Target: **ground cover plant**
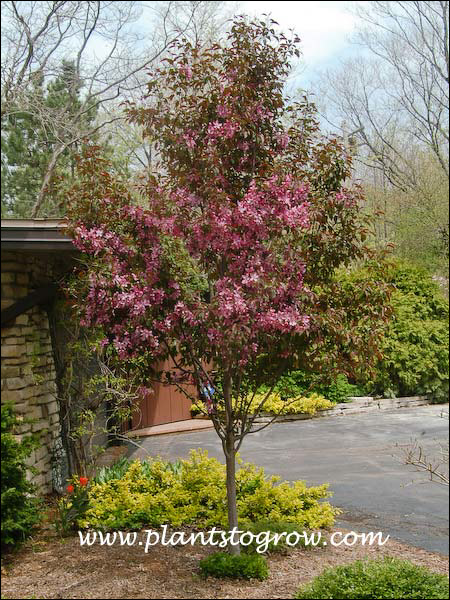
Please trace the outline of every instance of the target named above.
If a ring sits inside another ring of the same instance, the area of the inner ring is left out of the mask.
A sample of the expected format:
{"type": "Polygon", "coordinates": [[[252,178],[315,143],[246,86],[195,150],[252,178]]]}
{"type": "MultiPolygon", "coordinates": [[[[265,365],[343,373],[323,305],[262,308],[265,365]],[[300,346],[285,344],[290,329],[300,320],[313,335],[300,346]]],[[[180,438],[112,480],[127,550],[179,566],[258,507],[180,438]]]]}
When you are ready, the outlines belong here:
{"type": "Polygon", "coordinates": [[[218,552],[209,555],[200,561],[200,570],[203,576],[212,576],[220,578],[247,579],[256,579],[263,580],[268,578],[269,573],[266,558],[260,555],[254,554],[233,555],[223,552],[218,552]]]}
{"type": "Polygon", "coordinates": [[[357,561],[348,565],[327,569],[310,583],[302,588],[295,597],[299,599],[389,599],[449,599],[448,580],[447,576],[434,573],[423,567],[415,565],[411,562],[387,557],[387,558],[369,561],[357,561]]]}

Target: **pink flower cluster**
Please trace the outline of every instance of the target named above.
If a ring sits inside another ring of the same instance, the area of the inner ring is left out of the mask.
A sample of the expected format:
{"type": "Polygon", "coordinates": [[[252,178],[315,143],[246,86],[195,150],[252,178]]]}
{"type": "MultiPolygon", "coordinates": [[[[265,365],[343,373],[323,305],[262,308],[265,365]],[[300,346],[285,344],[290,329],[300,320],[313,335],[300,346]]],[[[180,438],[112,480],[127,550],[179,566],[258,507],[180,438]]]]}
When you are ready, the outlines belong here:
{"type": "MultiPolygon", "coordinates": [[[[243,366],[260,354],[267,351],[280,336],[303,333],[311,325],[303,302],[308,290],[304,289],[303,276],[305,268],[297,251],[298,241],[309,227],[309,187],[304,183],[275,175],[268,180],[252,181],[243,197],[235,198],[213,193],[206,197],[194,189],[156,190],[148,210],[138,206],[112,207],[116,226],[110,227],[107,221],[89,226],[81,225],[75,229],[75,244],[83,251],[100,258],[105,268],[91,276],[83,322],[89,326],[102,325],[122,359],[145,354],[156,361],[165,357],[168,345],[174,343],[194,347],[208,356],[228,357],[243,366]],[[161,235],[177,238],[204,278],[209,277],[209,291],[201,290],[185,292],[176,262],[168,272],[169,261],[161,235]]],[[[208,140],[233,137],[239,126],[228,120],[222,123],[215,121],[208,126],[208,140]]],[[[195,143],[196,133],[188,128],[182,136],[189,147],[195,143]]]]}
{"type": "Polygon", "coordinates": [[[207,138],[211,143],[215,143],[219,138],[228,139],[233,137],[236,132],[239,128],[238,123],[228,120],[223,123],[216,121],[209,124],[207,131],[207,138]]]}
{"type": "Polygon", "coordinates": [[[189,149],[193,149],[196,145],[197,135],[192,129],[188,129],[183,135],[182,138],[185,142],[189,149]]]}
{"type": "Polygon", "coordinates": [[[189,80],[191,79],[193,74],[192,69],[189,65],[185,64],[181,64],[179,68],[180,73],[189,80]]]}
{"type": "Polygon", "coordinates": [[[217,113],[220,117],[225,119],[229,117],[231,113],[231,111],[229,107],[223,104],[219,104],[217,108],[217,113]]]}
{"type": "Polygon", "coordinates": [[[132,254],[132,250],[124,243],[118,235],[101,227],[96,227],[89,229],[83,225],[79,225],[75,231],[74,245],[80,250],[89,254],[97,255],[101,252],[106,250],[113,254],[128,255],[132,254]]]}

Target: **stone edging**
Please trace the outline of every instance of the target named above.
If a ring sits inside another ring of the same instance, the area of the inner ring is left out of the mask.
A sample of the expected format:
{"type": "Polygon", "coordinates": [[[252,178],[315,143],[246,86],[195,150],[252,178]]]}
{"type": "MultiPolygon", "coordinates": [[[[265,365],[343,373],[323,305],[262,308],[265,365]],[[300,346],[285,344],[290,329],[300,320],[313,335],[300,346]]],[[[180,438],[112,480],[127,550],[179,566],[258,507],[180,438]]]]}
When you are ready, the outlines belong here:
{"type": "MultiPolygon", "coordinates": [[[[425,396],[412,396],[392,399],[386,398],[360,397],[353,397],[349,398],[349,402],[336,404],[332,409],[318,411],[315,415],[303,414],[282,415],[275,418],[274,421],[280,422],[298,420],[304,420],[321,417],[332,416],[342,416],[352,414],[357,414],[404,408],[427,405],[433,403],[425,396]]],[[[262,416],[256,421],[261,423],[268,422],[274,417],[266,416],[262,416]]]]}

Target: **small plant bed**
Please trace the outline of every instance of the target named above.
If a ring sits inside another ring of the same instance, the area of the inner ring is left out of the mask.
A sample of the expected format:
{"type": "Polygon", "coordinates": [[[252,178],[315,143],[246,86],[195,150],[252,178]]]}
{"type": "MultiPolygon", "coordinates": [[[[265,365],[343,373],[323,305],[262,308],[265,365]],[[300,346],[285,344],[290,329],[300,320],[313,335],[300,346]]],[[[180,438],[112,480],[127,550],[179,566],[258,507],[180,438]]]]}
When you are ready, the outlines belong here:
{"type": "MultiPolygon", "coordinates": [[[[208,457],[207,451],[191,451],[190,459],[172,463],[160,460],[130,462],[124,458],[112,467],[102,469],[94,480],[83,486],[75,481],[70,484],[67,496],[60,500],[59,528],[68,531],[73,527],[109,530],[118,529],[139,529],[143,527],[157,527],[165,524],[175,527],[188,526],[204,529],[215,526],[223,528],[227,527],[227,510],[225,476],[225,467],[216,459],[208,457]]],[[[290,523],[301,529],[317,529],[331,527],[338,512],[326,499],[331,495],[326,484],[308,488],[304,482],[280,482],[280,477],[266,477],[263,469],[251,464],[242,464],[236,475],[238,512],[241,526],[246,527],[259,520],[281,521],[290,523]]]]}
{"type": "Polygon", "coordinates": [[[126,599],[143,598],[263,598],[294,598],[299,589],[310,582],[327,568],[354,563],[357,559],[378,558],[387,555],[409,560],[418,565],[424,566],[437,573],[447,574],[448,557],[404,545],[391,539],[381,548],[365,548],[359,545],[345,548],[328,545],[307,550],[301,548],[292,550],[287,554],[272,554],[267,557],[269,577],[262,581],[211,577],[203,578],[199,566],[200,561],[216,552],[209,547],[197,546],[176,547],[155,545],[146,553],[137,545],[127,547],[116,544],[110,547],[95,545],[88,547],[80,547],[78,535],[73,534],[63,538],[57,536],[53,530],[41,528],[40,532],[28,541],[19,551],[4,557],[2,573],[2,597],[6,599],[13,598],[77,598],[122,598],[126,599]]]}

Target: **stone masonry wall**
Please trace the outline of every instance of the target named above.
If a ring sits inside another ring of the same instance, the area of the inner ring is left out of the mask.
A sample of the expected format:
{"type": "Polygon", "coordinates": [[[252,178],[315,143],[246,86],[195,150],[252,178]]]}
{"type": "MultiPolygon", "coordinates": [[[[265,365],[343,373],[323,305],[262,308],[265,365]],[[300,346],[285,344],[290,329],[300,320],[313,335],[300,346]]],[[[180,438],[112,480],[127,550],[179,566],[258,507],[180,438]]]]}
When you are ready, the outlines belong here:
{"type": "MultiPolygon", "coordinates": [[[[52,343],[46,311],[38,305],[19,316],[1,330],[1,382],[2,402],[12,402],[19,417],[34,419],[32,424],[24,423],[17,433],[22,435],[29,432],[39,432],[41,445],[33,453],[28,462],[39,471],[32,479],[39,487],[41,493],[52,492],[52,454],[56,447],[61,447],[59,413],[52,343]]],[[[2,252],[1,273],[2,310],[27,295],[36,288],[54,281],[54,258],[50,255],[35,255],[24,252],[2,252]]]]}

